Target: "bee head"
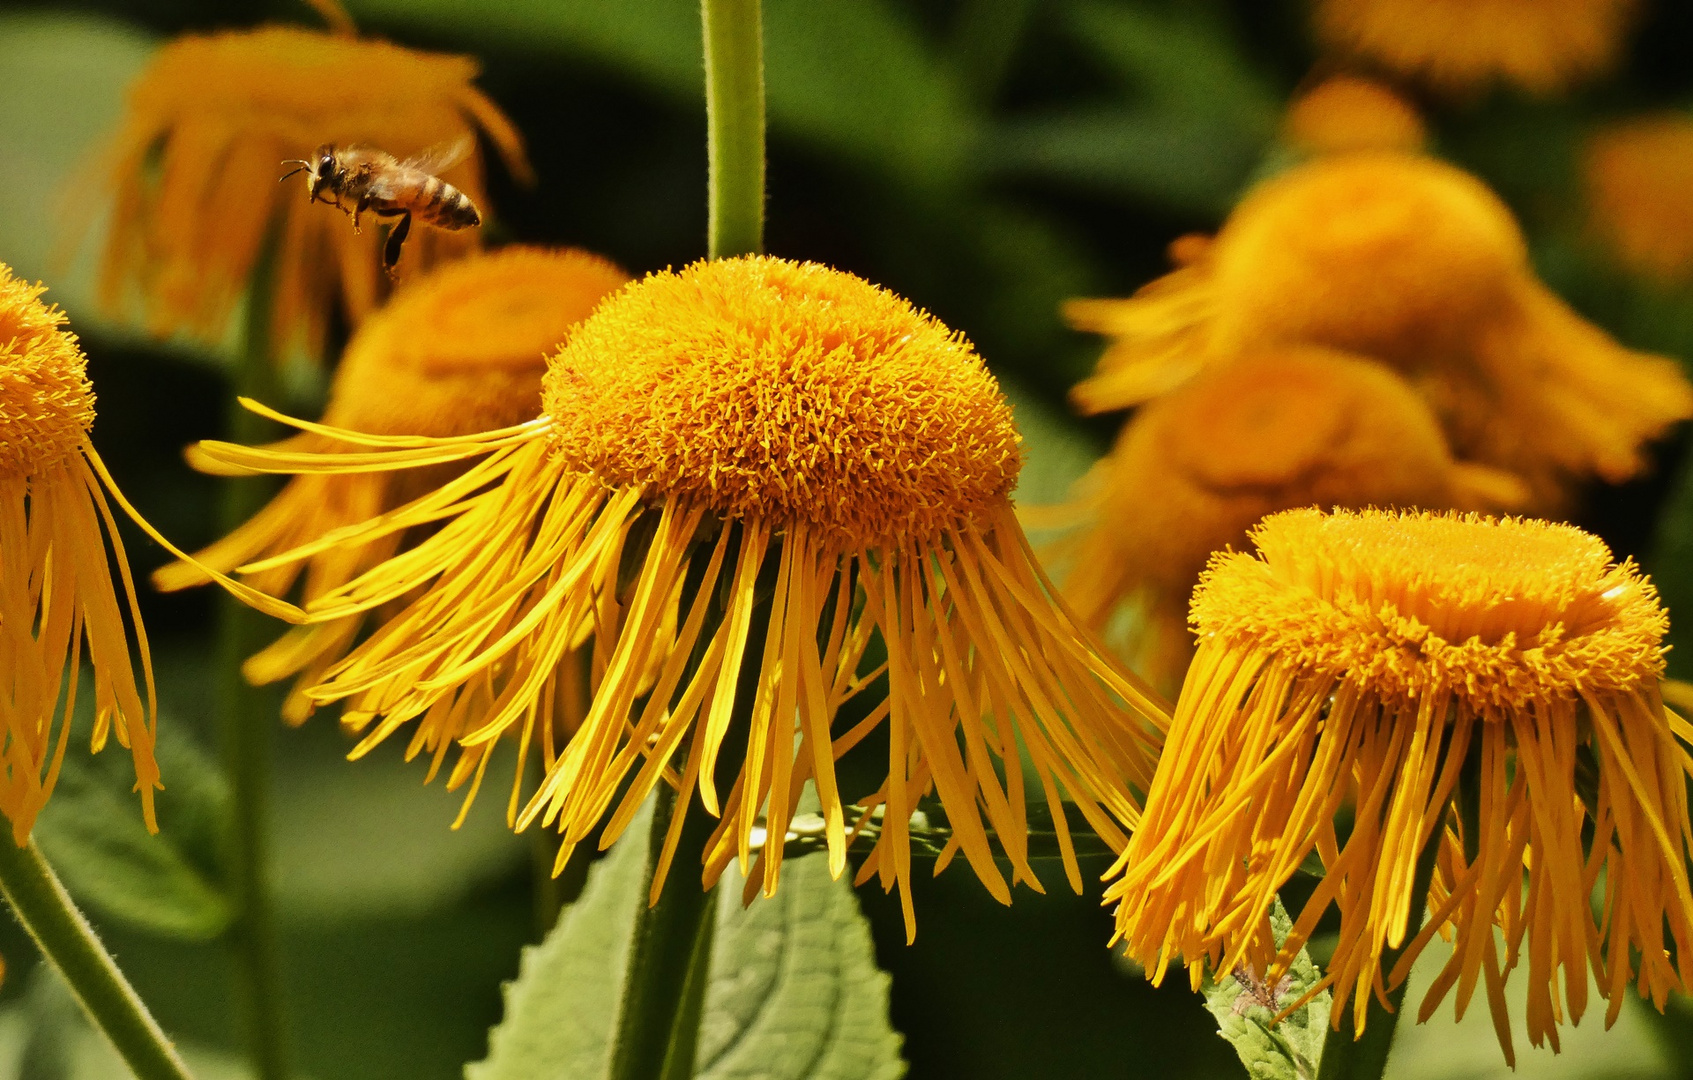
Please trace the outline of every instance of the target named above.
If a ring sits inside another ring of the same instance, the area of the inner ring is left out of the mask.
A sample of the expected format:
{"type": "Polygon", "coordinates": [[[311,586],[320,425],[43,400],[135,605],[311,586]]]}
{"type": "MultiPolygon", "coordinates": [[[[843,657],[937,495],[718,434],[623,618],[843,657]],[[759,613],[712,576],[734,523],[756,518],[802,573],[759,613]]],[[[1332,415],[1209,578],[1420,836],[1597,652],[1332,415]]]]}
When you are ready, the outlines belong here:
{"type": "Polygon", "coordinates": [[[316,201],[321,190],[332,182],[336,171],[334,145],[325,143],[314,152],[309,167],[309,196],[312,201],[316,201]]]}

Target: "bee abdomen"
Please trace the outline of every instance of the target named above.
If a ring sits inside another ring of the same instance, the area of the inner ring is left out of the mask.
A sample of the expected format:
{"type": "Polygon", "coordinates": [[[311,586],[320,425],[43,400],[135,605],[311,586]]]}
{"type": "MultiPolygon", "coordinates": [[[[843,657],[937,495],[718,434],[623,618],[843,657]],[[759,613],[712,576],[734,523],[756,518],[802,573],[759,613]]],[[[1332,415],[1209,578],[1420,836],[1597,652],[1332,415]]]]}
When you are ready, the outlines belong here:
{"type": "Polygon", "coordinates": [[[478,226],[481,222],[480,213],[471,199],[457,188],[435,176],[430,176],[425,183],[420,202],[415,211],[421,218],[438,228],[452,230],[478,226]]]}

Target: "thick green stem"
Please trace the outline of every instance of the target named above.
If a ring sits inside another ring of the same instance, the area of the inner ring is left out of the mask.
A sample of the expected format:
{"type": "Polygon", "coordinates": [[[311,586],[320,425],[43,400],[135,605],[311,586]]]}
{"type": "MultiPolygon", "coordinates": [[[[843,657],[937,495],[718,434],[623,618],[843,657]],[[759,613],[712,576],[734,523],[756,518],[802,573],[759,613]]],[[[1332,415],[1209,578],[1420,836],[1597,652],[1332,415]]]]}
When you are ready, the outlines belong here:
{"type": "Polygon", "coordinates": [[[66,982],[93,1023],[106,1035],[138,1080],[187,1080],[191,1076],[167,1037],[103,947],[33,843],[20,849],[7,837],[0,840],[0,891],[41,951],[66,982]]]}
{"type": "Polygon", "coordinates": [[[702,0],[708,128],[709,194],[708,255],[714,259],[762,252],[765,190],[765,109],[762,49],[761,0],[702,0]]]}
{"type": "MultiPolygon", "coordinates": [[[[1383,1009],[1379,1001],[1371,1000],[1363,1032],[1355,1038],[1351,1024],[1343,1019],[1340,1028],[1331,1028],[1326,1037],[1319,1066],[1318,1080],[1379,1080],[1384,1074],[1409,983],[1409,977],[1387,994],[1392,1010],[1383,1009]]],[[[1426,915],[1427,899],[1443,831],[1438,827],[1420,855],[1410,892],[1415,915],[1407,929],[1407,942],[1416,935],[1426,915]]],[[[1386,973],[1397,963],[1404,950],[1400,947],[1386,950],[1381,959],[1381,969],[1386,973]]]]}
{"type": "MultiPolygon", "coordinates": [[[[220,689],[221,743],[231,792],[230,813],[225,832],[228,885],[235,915],[229,932],[236,957],[240,1001],[255,1072],[259,1080],[287,1080],[288,1050],[280,964],[269,890],[269,818],[272,744],[278,715],[272,695],[250,686],[240,671],[243,661],[268,643],[275,631],[268,619],[229,596],[220,598],[218,658],[220,689]]],[[[276,401],[276,382],[269,347],[270,258],[264,258],[252,282],[243,351],[234,373],[235,393],[263,401],[276,401]]],[[[267,503],[273,485],[263,477],[225,480],[220,517],[225,534],[243,523],[267,503]]],[[[268,423],[232,402],[228,437],[242,443],[262,442],[274,437],[268,423]]]]}
{"type": "MultiPolygon", "coordinates": [[[[712,828],[710,816],[696,812],[685,821],[675,860],[656,905],[645,906],[648,890],[643,888],[618,1022],[610,1080],[685,1080],[692,1077],[714,926],[717,890],[702,890],[696,871],[712,828]]],[[[649,887],[672,815],[687,811],[689,792],[680,796],[666,784],[659,784],[651,829],[646,880],[649,887]]]]}

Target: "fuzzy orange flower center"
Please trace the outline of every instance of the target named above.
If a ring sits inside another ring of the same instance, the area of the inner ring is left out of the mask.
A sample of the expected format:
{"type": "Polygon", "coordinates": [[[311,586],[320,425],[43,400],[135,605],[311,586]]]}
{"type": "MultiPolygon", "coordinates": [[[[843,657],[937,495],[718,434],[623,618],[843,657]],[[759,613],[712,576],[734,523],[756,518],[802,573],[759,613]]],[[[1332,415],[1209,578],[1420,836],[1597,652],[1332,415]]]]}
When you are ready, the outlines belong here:
{"type": "Polygon", "coordinates": [[[74,335],[64,329],[64,313],[38,300],[45,287],[15,279],[8,268],[0,264],[0,475],[26,476],[69,459],[78,452],[94,420],[94,395],[86,373],[86,362],[74,335]]]}
{"type": "Polygon", "coordinates": [[[1662,673],[1666,617],[1650,582],[1628,562],[1616,566],[1603,542],[1571,526],[1531,520],[1374,511],[1323,513],[1300,509],[1268,517],[1252,535],[1260,555],[1226,553],[1215,557],[1192,601],[1192,619],[1201,636],[1250,641],[1309,670],[1340,674],[1383,697],[1416,697],[1437,689],[1451,691],[1483,713],[1581,694],[1635,689],[1662,673]]]}
{"type": "Polygon", "coordinates": [[[988,513],[1007,499],[1020,469],[1019,437],[996,383],[965,340],[894,294],[825,266],[755,257],[695,264],[678,273],[657,273],[608,300],[551,361],[545,383],[546,413],[557,423],[556,450],[571,467],[596,473],[612,484],[647,485],[652,492],[701,505],[724,517],[807,524],[846,550],[906,536],[923,540],[988,513]]]}

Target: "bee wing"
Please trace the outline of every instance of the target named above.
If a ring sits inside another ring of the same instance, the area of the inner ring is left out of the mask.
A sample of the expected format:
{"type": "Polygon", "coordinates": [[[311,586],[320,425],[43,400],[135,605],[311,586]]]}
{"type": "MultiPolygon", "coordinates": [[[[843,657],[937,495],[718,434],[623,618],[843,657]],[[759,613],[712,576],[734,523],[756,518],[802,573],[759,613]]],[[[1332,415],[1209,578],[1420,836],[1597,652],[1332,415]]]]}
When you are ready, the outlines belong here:
{"type": "Polygon", "coordinates": [[[400,162],[400,167],[418,170],[430,175],[439,175],[465,159],[474,147],[474,137],[467,133],[454,140],[437,144],[412,157],[400,162]]]}

